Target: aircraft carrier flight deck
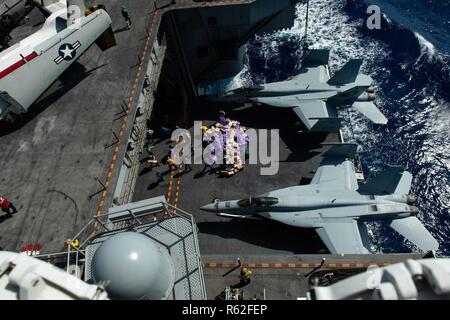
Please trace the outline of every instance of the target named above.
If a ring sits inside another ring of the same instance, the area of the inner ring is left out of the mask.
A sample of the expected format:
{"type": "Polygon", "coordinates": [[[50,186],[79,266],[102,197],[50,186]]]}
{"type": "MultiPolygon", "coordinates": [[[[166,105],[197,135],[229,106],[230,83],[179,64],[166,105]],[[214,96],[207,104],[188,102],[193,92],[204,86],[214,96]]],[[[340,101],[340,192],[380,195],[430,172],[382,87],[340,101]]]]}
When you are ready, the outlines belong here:
{"type": "MultiPolygon", "coordinates": [[[[197,9],[237,7],[253,9],[254,1],[239,0],[227,1],[169,1],[103,0],[106,10],[113,22],[112,26],[117,45],[103,52],[94,45],[66,70],[23,117],[11,124],[2,124],[0,128],[1,189],[19,210],[13,216],[0,216],[0,247],[5,250],[18,252],[28,244],[41,244],[43,256],[66,251],[66,240],[77,234],[93,217],[106,215],[112,208],[163,196],[175,214],[180,210],[194,216],[208,300],[216,298],[225,287],[239,282],[238,257],[242,264],[254,268],[254,281],[245,289],[245,298],[292,299],[303,296],[308,287],[306,275],[321,264],[322,258],[327,258],[324,268],[354,269],[366,267],[370,264],[390,264],[410,258],[419,259],[423,254],[332,256],[313,229],[301,229],[273,222],[222,218],[199,209],[215,199],[226,200],[239,199],[262,194],[278,188],[309,184],[323,158],[324,143],[342,143],[340,133],[299,133],[298,119],[288,110],[269,108],[255,110],[250,107],[226,108],[227,116],[248,128],[280,130],[280,170],[276,176],[259,175],[260,165],[245,165],[244,170],[231,177],[222,177],[212,170],[203,171],[203,165],[192,165],[192,170],[171,172],[161,160],[166,156],[172,143],[160,130],[165,125],[193,130],[193,121],[202,121],[209,126],[216,123],[223,105],[200,98],[197,86],[228,74],[219,62],[234,60],[224,64],[231,74],[241,67],[239,46],[255,33],[288,27],[286,17],[293,15],[292,1],[280,1],[279,7],[270,15],[269,4],[258,9],[263,17],[255,23],[238,21],[253,18],[243,14],[234,21],[233,32],[239,33],[239,40],[231,45],[227,35],[212,31],[221,21],[208,17],[208,27],[197,22],[210,11],[197,14],[197,9]],[[221,54],[211,55],[210,60],[192,60],[193,55],[203,56],[208,49],[204,46],[189,48],[189,37],[194,37],[186,27],[190,24],[224,40],[220,47],[221,54]],[[160,164],[149,168],[144,138],[148,128],[155,129],[154,154],[160,164]],[[132,25],[128,30],[120,12],[123,4],[131,11],[132,25]],[[162,173],[164,181],[156,183],[156,172],[162,173]]],[[[12,41],[18,41],[40,28],[46,19],[35,9],[26,22],[11,33],[12,41]]],[[[86,5],[93,5],[95,1],[86,1],[86,5]]]]}

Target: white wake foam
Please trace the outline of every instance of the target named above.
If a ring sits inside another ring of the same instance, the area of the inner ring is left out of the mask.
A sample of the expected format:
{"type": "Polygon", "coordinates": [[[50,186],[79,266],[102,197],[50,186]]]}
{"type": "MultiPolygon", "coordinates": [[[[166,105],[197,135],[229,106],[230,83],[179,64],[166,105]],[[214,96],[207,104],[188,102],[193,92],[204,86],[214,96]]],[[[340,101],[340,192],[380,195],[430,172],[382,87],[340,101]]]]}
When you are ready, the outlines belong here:
{"type": "Polygon", "coordinates": [[[428,60],[432,62],[432,59],[436,57],[436,49],[432,43],[430,42],[419,33],[418,32],[414,32],[414,34],[418,41],[420,45],[421,49],[421,55],[418,60],[419,62],[423,56],[427,56],[428,60]]]}

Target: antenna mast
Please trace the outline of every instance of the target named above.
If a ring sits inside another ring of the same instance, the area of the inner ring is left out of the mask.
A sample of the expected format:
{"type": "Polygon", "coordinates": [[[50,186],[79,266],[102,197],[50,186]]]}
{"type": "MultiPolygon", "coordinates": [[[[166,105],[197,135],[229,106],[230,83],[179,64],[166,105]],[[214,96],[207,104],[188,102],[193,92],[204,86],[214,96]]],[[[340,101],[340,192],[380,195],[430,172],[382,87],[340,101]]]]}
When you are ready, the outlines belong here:
{"type": "Polygon", "coordinates": [[[308,31],[309,15],[309,8],[310,0],[307,0],[306,5],[306,11],[305,28],[305,37],[304,35],[305,42],[307,41],[308,31]]]}

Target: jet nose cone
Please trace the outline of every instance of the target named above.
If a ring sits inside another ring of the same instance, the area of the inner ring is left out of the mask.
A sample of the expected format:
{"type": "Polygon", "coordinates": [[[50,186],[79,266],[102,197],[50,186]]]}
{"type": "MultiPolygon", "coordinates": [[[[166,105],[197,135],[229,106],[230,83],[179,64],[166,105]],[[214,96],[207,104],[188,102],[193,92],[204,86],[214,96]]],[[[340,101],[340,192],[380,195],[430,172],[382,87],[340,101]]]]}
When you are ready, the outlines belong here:
{"type": "Polygon", "coordinates": [[[212,203],[201,207],[200,209],[203,211],[210,212],[217,212],[218,210],[218,203],[216,202],[217,203],[212,203]]]}

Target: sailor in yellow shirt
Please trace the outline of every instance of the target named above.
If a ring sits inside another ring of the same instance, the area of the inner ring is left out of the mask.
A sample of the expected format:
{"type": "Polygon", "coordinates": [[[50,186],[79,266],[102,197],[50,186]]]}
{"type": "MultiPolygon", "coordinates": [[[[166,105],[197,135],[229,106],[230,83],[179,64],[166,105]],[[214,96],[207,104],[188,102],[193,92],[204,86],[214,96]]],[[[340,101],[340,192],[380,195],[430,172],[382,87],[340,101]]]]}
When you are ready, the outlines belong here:
{"type": "Polygon", "coordinates": [[[242,268],[241,270],[240,277],[240,281],[241,285],[246,285],[250,283],[252,275],[252,271],[248,268],[242,268]]]}
{"type": "Polygon", "coordinates": [[[75,249],[79,247],[79,241],[76,239],[71,241],[70,239],[67,239],[65,243],[67,247],[68,246],[69,246],[70,243],[71,247],[75,248],[75,249]]]}
{"type": "Polygon", "coordinates": [[[174,160],[170,157],[168,157],[166,161],[166,163],[169,167],[169,170],[172,171],[176,170],[178,169],[174,162],[174,160]]]}

